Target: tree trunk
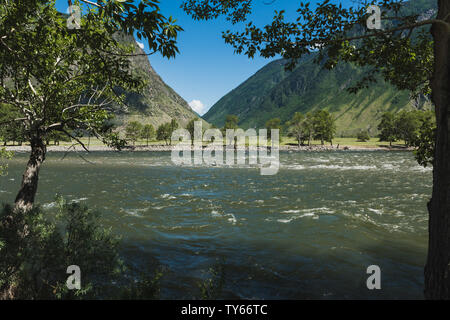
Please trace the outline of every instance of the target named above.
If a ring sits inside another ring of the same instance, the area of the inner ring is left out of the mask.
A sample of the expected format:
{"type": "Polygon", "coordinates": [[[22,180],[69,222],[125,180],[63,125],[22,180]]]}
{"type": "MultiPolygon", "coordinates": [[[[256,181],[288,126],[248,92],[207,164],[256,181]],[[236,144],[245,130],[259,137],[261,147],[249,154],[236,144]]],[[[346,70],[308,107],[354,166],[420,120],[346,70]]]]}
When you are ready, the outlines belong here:
{"type": "Polygon", "coordinates": [[[27,165],[26,169],[24,173],[21,187],[15,201],[15,209],[20,210],[26,212],[32,209],[34,203],[35,197],[37,191],[39,175],[40,168],[45,159],[46,153],[46,147],[44,142],[41,137],[34,137],[31,141],[31,151],[30,158],[27,165]]]}
{"type": "MultiPolygon", "coordinates": [[[[434,50],[435,60],[434,73],[432,81],[432,99],[436,109],[437,130],[436,135],[435,156],[433,174],[433,187],[432,198],[428,204],[429,216],[429,246],[425,272],[425,298],[430,299],[450,299],[450,293],[450,56],[449,52],[450,42],[450,29],[442,24],[433,24],[432,33],[434,40],[434,50]]],[[[438,20],[447,17],[447,22],[450,23],[450,0],[439,0],[438,20]]]]}

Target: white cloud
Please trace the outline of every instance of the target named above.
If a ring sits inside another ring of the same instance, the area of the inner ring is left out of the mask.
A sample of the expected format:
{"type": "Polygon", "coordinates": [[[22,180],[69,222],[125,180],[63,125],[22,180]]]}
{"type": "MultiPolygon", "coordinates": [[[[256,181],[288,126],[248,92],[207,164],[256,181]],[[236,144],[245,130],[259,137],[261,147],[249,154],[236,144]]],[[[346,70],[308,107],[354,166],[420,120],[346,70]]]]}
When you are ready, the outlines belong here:
{"type": "Polygon", "coordinates": [[[205,109],[205,105],[199,100],[194,100],[190,102],[189,105],[191,108],[193,110],[199,114],[199,115],[203,115],[206,111],[205,109]]]}
{"type": "Polygon", "coordinates": [[[143,43],[136,41],[136,42],[141,49],[144,50],[144,43],[143,43]]]}

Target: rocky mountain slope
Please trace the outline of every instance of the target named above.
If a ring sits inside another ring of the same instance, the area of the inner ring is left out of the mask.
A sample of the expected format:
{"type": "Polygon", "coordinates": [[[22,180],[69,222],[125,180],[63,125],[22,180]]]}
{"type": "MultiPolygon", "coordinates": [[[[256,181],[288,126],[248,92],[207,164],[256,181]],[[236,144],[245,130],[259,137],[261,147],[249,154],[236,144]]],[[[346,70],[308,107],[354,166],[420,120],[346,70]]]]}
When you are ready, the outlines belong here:
{"type": "MultiPolygon", "coordinates": [[[[131,57],[133,71],[142,76],[148,83],[142,94],[130,93],[126,93],[126,103],[128,107],[125,113],[118,115],[119,125],[125,125],[127,122],[135,120],[145,124],[150,123],[156,126],[169,121],[173,118],[177,120],[181,125],[186,125],[192,118],[199,117],[190,107],[187,102],[170,87],[169,87],[155,71],[151,65],[147,56],[143,55],[131,57]]],[[[135,46],[135,52],[142,55],[144,52],[132,37],[127,37],[122,40],[131,43],[135,46]]]]}

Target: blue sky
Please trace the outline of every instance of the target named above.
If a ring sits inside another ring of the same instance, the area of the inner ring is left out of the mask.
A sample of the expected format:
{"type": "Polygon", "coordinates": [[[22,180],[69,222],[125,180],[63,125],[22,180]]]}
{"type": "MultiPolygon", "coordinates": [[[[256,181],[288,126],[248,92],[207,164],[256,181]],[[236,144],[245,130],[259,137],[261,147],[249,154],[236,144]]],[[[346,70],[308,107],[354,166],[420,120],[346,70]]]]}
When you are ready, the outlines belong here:
{"type": "MultiPolygon", "coordinates": [[[[221,36],[222,32],[231,28],[243,27],[243,24],[233,26],[223,18],[206,22],[195,21],[185,14],[180,8],[181,0],[161,0],[160,7],[163,14],[176,18],[185,31],[179,35],[178,44],[180,54],[174,59],[169,60],[158,55],[149,56],[150,62],[157,73],[161,76],[163,80],[185,99],[200,115],[204,114],[213,104],[230,91],[238,86],[262,67],[271,61],[260,57],[249,59],[242,55],[235,55],[232,47],[225,44],[221,36]]],[[[275,10],[285,9],[288,17],[295,17],[296,10],[299,6],[300,1],[294,0],[255,0],[253,13],[250,19],[261,26],[271,22],[275,10]]],[[[67,11],[67,0],[56,0],[59,11],[67,11]]],[[[147,44],[145,43],[145,50],[147,50],[147,44]]]]}

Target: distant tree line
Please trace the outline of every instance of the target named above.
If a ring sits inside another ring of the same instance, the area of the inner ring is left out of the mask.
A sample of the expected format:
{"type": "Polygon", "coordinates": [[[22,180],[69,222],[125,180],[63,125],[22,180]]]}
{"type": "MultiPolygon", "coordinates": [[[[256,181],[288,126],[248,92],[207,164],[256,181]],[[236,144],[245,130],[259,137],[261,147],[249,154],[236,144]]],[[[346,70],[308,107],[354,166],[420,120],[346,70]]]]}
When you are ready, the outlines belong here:
{"type": "Polygon", "coordinates": [[[334,117],[326,110],[317,110],[313,112],[309,112],[305,115],[297,111],[293,116],[291,120],[287,121],[285,125],[287,128],[287,135],[290,137],[294,137],[297,141],[299,146],[307,144],[310,145],[312,140],[320,140],[322,145],[326,142],[333,144],[333,140],[336,133],[336,126],[334,117]]]}
{"type": "Polygon", "coordinates": [[[422,131],[432,129],[435,127],[435,122],[433,119],[434,115],[432,111],[422,111],[418,110],[408,111],[405,110],[397,113],[386,112],[382,114],[380,122],[378,126],[380,141],[385,141],[390,143],[391,146],[394,141],[403,140],[406,146],[413,146],[417,144],[417,140],[423,135],[422,131]]]}
{"type": "MultiPolygon", "coordinates": [[[[312,140],[321,140],[322,145],[326,142],[332,142],[336,133],[336,129],[335,120],[331,114],[326,110],[317,110],[313,112],[309,112],[305,115],[297,111],[293,116],[292,119],[282,124],[281,119],[277,118],[269,119],[265,124],[264,128],[268,130],[267,136],[270,141],[272,130],[279,130],[280,134],[284,132],[290,137],[294,137],[297,141],[299,146],[307,144],[310,145],[312,140]]],[[[238,129],[239,118],[235,115],[227,115],[223,129],[224,133],[228,129],[238,129]]]]}
{"type": "Polygon", "coordinates": [[[415,154],[417,159],[420,164],[425,166],[433,163],[434,145],[435,139],[436,125],[435,116],[433,111],[422,111],[418,110],[408,111],[403,110],[397,113],[386,112],[382,115],[381,120],[378,126],[380,141],[388,141],[391,147],[393,142],[400,140],[404,141],[405,147],[416,147],[415,154]]]}
{"type": "Polygon", "coordinates": [[[145,139],[147,147],[149,145],[149,141],[156,139],[160,141],[164,141],[168,145],[172,143],[171,138],[174,131],[180,127],[178,123],[174,118],[170,122],[164,123],[159,126],[156,130],[152,124],[146,124],[144,125],[137,121],[132,121],[127,124],[125,128],[125,134],[126,140],[130,142],[135,146],[136,142],[140,139],[145,139]]]}

